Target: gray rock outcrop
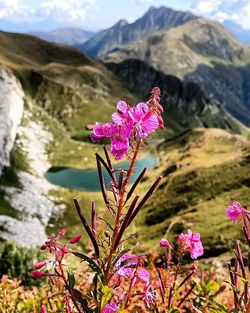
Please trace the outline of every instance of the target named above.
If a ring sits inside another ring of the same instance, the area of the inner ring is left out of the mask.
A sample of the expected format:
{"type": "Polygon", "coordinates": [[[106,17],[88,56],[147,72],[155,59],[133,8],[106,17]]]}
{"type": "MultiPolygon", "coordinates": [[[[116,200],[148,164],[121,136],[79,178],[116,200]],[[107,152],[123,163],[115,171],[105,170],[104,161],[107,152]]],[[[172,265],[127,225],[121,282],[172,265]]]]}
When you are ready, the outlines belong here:
{"type": "Polygon", "coordinates": [[[12,73],[8,70],[2,67],[0,69],[0,176],[2,171],[3,167],[11,165],[10,164],[9,156],[14,144],[18,127],[20,125],[23,113],[24,107],[24,93],[21,85],[12,73]]]}

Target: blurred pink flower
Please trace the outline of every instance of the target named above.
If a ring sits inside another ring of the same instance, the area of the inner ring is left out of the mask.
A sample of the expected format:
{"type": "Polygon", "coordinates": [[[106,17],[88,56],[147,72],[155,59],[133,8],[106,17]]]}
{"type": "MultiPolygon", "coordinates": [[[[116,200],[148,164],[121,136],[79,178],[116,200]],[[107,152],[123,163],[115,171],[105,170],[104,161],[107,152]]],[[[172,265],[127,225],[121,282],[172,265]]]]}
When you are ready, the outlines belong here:
{"type": "Polygon", "coordinates": [[[149,284],[150,277],[149,273],[146,269],[142,269],[138,271],[137,276],[139,279],[141,281],[146,283],[146,286],[150,285],[149,284]]]}
{"type": "Polygon", "coordinates": [[[117,303],[111,302],[107,304],[104,308],[102,312],[103,313],[110,313],[117,312],[118,308],[119,307],[115,304],[117,303]]]}
{"type": "Polygon", "coordinates": [[[164,247],[165,249],[165,247],[171,249],[172,249],[172,247],[168,240],[164,238],[163,237],[160,241],[160,247],[164,247]]]}
{"type": "Polygon", "coordinates": [[[42,305],[41,308],[41,313],[47,313],[47,310],[45,305],[42,305]]]}
{"type": "Polygon", "coordinates": [[[138,264],[138,257],[135,255],[126,253],[122,255],[116,263],[115,266],[115,270],[117,270],[117,273],[119,276],[130,277],[133,272],[134,267],[138,264]]]}
{"type": "Polygon", "coordinates": [[[201,241],[200,238],[200,234],[198,233],[194,233],[190,230],[188,230],[188,237],[190,244],[190,250],[191,258],[193,259],[197,259],[197,257],[202,256],[204,252],[203,246],[201,241]]]}
{"type": "Polygon", "coordinates": [[[240,221],[241,217],[245,210],[241,205],[239,202],[234,201],[231,205],[227,207],[226,212],[226,216],[234,222],[236,222],[240,221]]]}
{"type": "Polygon", "coordinates": [[[192,259],[197,259],[197,257],[202,256],[204,252],[203,246],[201,241],[200,238],[200,234],[198,233],[194,233],[190,230],[189,229],[187,234],[180,234],[178,240],[190,253],[192,259]]]}
{"type": "Polygon", "coordinates": [[[183,233],[179,235],[178,239],[179,243],[184,243],[186,241],[186,237],[183,233]]]}
{"type": "Polygon", "coordinates": [[[59,233],[59,236],[63,237],[66,233],[68,231],[66,229],[62,229],[59,233]]]}

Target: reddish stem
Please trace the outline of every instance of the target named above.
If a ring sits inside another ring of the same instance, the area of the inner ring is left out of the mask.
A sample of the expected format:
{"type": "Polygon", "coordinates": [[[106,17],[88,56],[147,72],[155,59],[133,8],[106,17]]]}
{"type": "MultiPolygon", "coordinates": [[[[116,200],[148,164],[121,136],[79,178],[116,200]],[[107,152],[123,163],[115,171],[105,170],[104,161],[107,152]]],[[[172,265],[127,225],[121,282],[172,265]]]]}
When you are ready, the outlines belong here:
{"type": "Polygon", "coordinates": [[[112,276],[110,272],[110,269],[112,261],[112,257],[113,255],[116,251],[117,247],[115,247],[115,243],[119,234],[120,226],[120,219],[122,214],[122,210],[124,206],[125,202],[124,199],[126,191],[126,187],[132,174],[133,173],[136,161],[142,141],[140,139],[137,143],[133,156],[131,160],[130,166],[127,172],[127,174],[123,182],[122,187],[119,194],[119,204],[117,210],[115,223],[115,227],[112,239],[112,241],[109,254],[104,272],[106,282],[107,284],[112,276]]]}

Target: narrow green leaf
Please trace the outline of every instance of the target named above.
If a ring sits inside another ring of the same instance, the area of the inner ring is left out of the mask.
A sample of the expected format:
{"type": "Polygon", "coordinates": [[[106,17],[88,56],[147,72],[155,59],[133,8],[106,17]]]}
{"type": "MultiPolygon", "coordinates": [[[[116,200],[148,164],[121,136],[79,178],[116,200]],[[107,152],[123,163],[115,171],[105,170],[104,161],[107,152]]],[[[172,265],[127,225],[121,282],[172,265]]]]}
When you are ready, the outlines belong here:
{"type": "Polygon", "coordinates": [[[68,282],[70,289],[73,289],[75,285],[75,281],[76,283],[75,279],[74,274],[72,270],[73,269],[69,269],[67,270],[68,278],[68,282]]]}
{"type": "Polygon", "coordinates": [[[103,284],[105,281],[104,276],[101,270],[95,262],[91,259],[85,255],[81,253],[72,251],[70,252],[72,253],[83,261],[85,261],[90,267],[97,275],[101,280],[103,284]]]}

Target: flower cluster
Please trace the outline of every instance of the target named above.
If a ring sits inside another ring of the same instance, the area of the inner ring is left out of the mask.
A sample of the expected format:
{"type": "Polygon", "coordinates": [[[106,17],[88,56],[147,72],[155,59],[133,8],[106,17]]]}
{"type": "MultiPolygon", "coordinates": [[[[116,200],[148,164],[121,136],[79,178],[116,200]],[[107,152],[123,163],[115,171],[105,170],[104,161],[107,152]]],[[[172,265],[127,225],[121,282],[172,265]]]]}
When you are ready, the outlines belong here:
{"type": "Polygon", "coordinates": [[[130,301],[132,301],[133,295],[137,295],[146,305],[149,309],[155,300],[155,295],[152,287],[150,284],[150,275],[148,271],[143,266],[144,257],[140,258],[133,254],[124,253],[115,264],[114,269],[116,272],[113,278],[113,283],[116,288],[114,292],[115,298],[117,299],[116,302],[112,301],[105,306],[102,312],[104,313],[115,312],[123,312],[119,307],[125,306],[126,309],[130,301]],[[141,292],[137,293],[140,288],[141,292]],[[128,284],[128,288],[124,287],[128,284]],[[134,292],[136,288],[137,292],[134,292]]]}
{"type": "Polygon", "coordinates": [[[128,151],[132,141],[136,141],[147,138],[150,133],[155,131],[158,127],[163,128],[163,121],[161,115],[163,108],[159,103],[160,99],[160,92],[159,87],[155,89],[153,89],[151,97],[149,101],[145,103],[138,103],[135,107],[131,107],[124,101],[119,101],[117,105],[117,112],[112,114],[112,122],[110,123],[102,124],[97,122],[91,135],[92,141],[97,142],[103,139],[111,139],[111,147],[110,152],[114,155],[116,160],[121,160],[128,151]]]}
{"type": "MultiPolygon", "coordinates": [[[[182,252],[183,253],[189,252],[191,256],[192,259],[196,259],[201,256],[203,255],[204,251],[202,243],[200,238],[200,234],[198,233],[194,233],[190,230],[189,229],[187,234],[183,234],[183,233],[179,235],[178,240],[181,246],[182,252]]],[[[173,249],[173,248],[167,239],[163,238],[160,241],[160,247],[165,248],[173,249]]]]}
{"type": "Polygon", "coordinates": [[[198,233],[194,233],[190,230],[189,229],[187,234],[180,234],[178,240],[179,242],[183,247],[189,251],[192,259],[196,259],[201,256],[203,255],[204,251],[202,243],[200,239],[200,234],[198,233]]]}
{"type": "Polygon", "coordinates": [[[71,244],[74,244],[80,241],[82,235],[78,235],[74,237],[63,245],[60,244],[59,241],[66,233],[66,229],[62,229],[57,235],[53,234],[49,237],[45,244],[41,246],[40,250],[44,250],[48,249],[50,253],[54,255],[54,259],[52,260],[39,262],[35,264],[34,265],[34,269],[38,270],[32,272],[32,277],[41,278],[47,276],[53,276],[53,274],[46,273],[39,270],[50,264],[54,266],[60,264],[62,260],[69,252],[68,246],[71,244]]]}
{"type": "Polygon", "coordinates": [[[226,212],[226,216],[234,222],[240,222],[240,221],[242,218],[244,212],[246,212],[246,211],[239,202],[234,201],[231,205],[227,207],[226,212]]]}
{"type": "MultiPolygon", "coordinates": [[[[73,292],[73,290],[69,282],[70,278],[68,273],[66,274],[63,267],[64,266],[63,261],[69,253],[68,247],[79,242],[81,238],[81,235],[77,235],[72,238],[64,244],[61,244],[60,241],[66,233],[66,229],[62,229],[57,235],[54,234],[49,237],[45,244],[40,247],[41,250],[46,250],[47,248],[53,256],[51,260],[39,262],[33,265],[35,270],[32,272],[32,276],[38,278],[49,277],[53,277],[58,280],[59,285],[64,286],[65,292],[63,300],[65,304],[65,313],[71,313],[71,307],[70,302],[72,301],[76,304],[75,298],[73,292]],[[53,272],[47,271],[49,272],[39,271],[50,264],[50,271],[52,268],[53,272]]],[[[42,312],[46,312],[46,307],[43,305],[41,309],[42,312]]]]}

